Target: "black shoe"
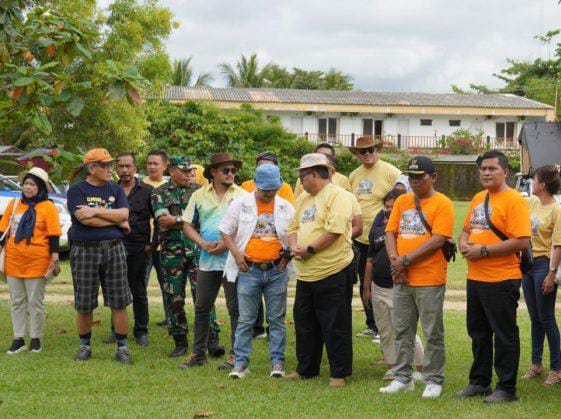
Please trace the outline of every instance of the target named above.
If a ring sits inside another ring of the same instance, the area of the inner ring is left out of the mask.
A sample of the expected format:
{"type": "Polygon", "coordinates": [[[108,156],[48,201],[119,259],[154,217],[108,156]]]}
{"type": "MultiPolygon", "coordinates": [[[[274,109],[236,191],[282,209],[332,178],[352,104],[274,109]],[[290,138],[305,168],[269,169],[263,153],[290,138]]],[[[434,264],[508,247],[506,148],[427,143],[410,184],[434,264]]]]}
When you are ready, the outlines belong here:
{"type": "Polygon", "coordinates": [[[91,347],[89,346],[82,345],[78,350],[75,356],[74,355],[74,360],[79,361],[85,361],[91,358],[92,354],[91,347]]]}
{"type": "Polygon", "coordinates": [[[136,344],[139,346],[145,347],[148,346],[148,338],[146,334],[145,334],[135,337],[136,344]]]}
{"type": "Polygon", "coordinates": [[[484,399],[484,403],[496,403],[513,402],[518,400],[518,399],[515,394],[510,394],[504,391],[505,390],[500,390],[496,389],[492,394],[488,396],[484,399]]]}
{"type": "Polygon", "coordinates": [[[129,350],[125,347],[120,347],[119,349],[118,347],[115,357],[116,361],[123,364],[130,365],[132,364],[132,359],[131,361],[129,350]]]}
{"type": "Polygon", "coordinates": [[[196,354],[192,354],[188,359],[178,366],[179,369],[186,369],[194,367],[199,367],[204,365],[208,362],[205,356],[201,356],[196,354]]]}
{"type": "Polygon", "coordinates": [[[111,335],[102,342],[105,344],[115,344],[117,339],[115,333],[111,333],[111,335]]]}
{"type": "Polygon", "coordinates": [[[218,367],[219,370],[232,370],[234,367],[234,361],[235,359],[233,355],[232,354],[228,354],[226,358],[224,360],[218,367]]]}
{"type": "Polygon", "coordinates": [[[211,357],[219,358],[225,355],[225,347],[219,344],[219,332],[215,331],[211,329],[209,332],[208,344],[207,346],[208,352],[211,357]]]}
{"type": "Polygon", "coordinates": [[[186,354],[188,350],[188,343],[186,335],[182,334],[183,335],[177,335],[173,336],[175,343],[175,347],[173,351],[169,354],[169,357],[180,357],[186,355],[186,354]]]}
{"type": "Polygon", "coordinates": [[[156,326],[161,327],[167,327],[169,325],[169,321],[166,319],[165,319],[161,321],[156,323],[156,326]]]}
{"type": "Polygon", "coordinates": [[[39,338],[32,338],[30,342],[30,346],[29,348],[31,353],[38,353],[42,351],[42,348],[41,343],[39,338]]]}
{"type": "Polygon", "coordinates": [[[491,386],[485,387],[478,385],[467,384],[469,385],[462,391],[456,393],[455,397],[463,399],[468,398],[482,396],[488,396],[492,393],[491,386]]]}
{"type": "Polygon", "coordinates": [[[13,339],[11,346],[9,348],[6,353],[9,355],[15,354],[26,351],[27,347],[23,338],[13,339]]]}

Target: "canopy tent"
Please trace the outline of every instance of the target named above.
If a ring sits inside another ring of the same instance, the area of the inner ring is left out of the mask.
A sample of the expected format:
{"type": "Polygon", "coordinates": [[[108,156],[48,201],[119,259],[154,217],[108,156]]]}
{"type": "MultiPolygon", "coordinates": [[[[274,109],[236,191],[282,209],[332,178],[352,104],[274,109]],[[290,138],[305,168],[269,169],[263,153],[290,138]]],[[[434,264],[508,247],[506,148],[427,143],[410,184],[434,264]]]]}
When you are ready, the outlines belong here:
{"type": "Polygon", "coordinates": [[[532,121],[524,123],[519,136],[519,142],[521,146],[521,173],[524,175],[529,175],[536,169],[545,165],[561,165],[561,122],[532,121]]]}

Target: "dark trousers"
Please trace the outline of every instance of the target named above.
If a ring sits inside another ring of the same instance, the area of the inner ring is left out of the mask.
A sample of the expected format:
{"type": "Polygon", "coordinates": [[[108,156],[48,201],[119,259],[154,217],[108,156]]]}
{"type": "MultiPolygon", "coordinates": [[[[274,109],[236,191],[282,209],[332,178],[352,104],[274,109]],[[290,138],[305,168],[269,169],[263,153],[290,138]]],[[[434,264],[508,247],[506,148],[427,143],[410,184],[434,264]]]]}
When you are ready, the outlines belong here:
{"type": "Polygon", "coordinates": [[[467,329],[472,342],[473,363],[470,372],[470,384],[486,387],[491,384],[494,352],[494,365],[498,380],[496,388],[515,395],[520,353],[519,329],[517,325],[516,312],[520,295],[521,279],[512,279],[494,283],[475,281],[468,279],[467,284],[467,329]]]}
{"type": "Polygon", "coordinates": [[[161,263],[161,255],[159,250],[157,251],[153,251],[152,255],[148,262],[146,270],[145,282],[147,286],[149,281],[152,267],[155,269],[162,296],[164,314],[167,313],[167,308],[170,303],[164,290],[164,282],[161,263]]]}
{"type": "Polygon", "coordinates": [[[296,352],[298,364],[296,370],[301,376],[308,378],[319,375],[324,343],[330,366],[330,378],[343,378],[352,375],[352,323],[351,300],[354,270],[348,266],[337,273],[324,279],[314,282],[297,281],[295,301],[293,311],[294,315],[296,339],[296,352]]]}
{"type": "Polygon", "coordinates": [[[545,337],[547,336],[550,354],[550,370],[561,370],[560,332],[555,317],[555,306],[557,290],[557,284],[551,293],[544,295],[542,291],[542,286],[545,279],[549,272],[550,266],[550,259],[546,257],[539,257],[534,260],[533,268],[522,278],[522,285],[526,303],[531,322],[532,351],[531,360],[532,364],[537,365],[542,365],[542,359],[545,337]]]}
{"type": "MultiPolygon", "coordinates": [[[[256,320],[254,326],[253,331],[253,335],[254,337],[260,335],[261,335],[266,332],[266,330],[264,324],[264,309],[263,298],[261,298],[260,301],[256,320]]],[[[268,334],[268,329],[267,332],[268,334]]]]}
{"type": "Polygon", "coordinates": [[[355,241],[354,244],[359,251],[356,269],[359,277],[359,287],[361,299],[365,312],[367,326],[377,332],[375,321],[370,299],[366,305],[362,300],[365,271],[368,249],[368,245],[355,241]]]}
{"type": "Polygon", "coordinates": [[[210,314],[214,305],[221,285],[223,286],[226,300],[226,304],[230,318],[231,334],[231,346],[234,347],[235,334],[239,315],[238,306],[236,283],[227,282],[223,275],[223,271],[205,271],[197,270],[197,277],[194,334],[194,353],[198,355],[204,356],[206,352],[209,333],[210,321],[210,314]]]}
{"type": "Polygon", "coordinates": [[[147,292],[147,285],[145,279],[145,274],[149,260],[149,256],[143,251],[132,255],[128,255],[126,259],[127,267],[127,275],[129,286],[133,299],[134,327],[134,336],[137,337],[148,333],[149,314],[147,292]]]}

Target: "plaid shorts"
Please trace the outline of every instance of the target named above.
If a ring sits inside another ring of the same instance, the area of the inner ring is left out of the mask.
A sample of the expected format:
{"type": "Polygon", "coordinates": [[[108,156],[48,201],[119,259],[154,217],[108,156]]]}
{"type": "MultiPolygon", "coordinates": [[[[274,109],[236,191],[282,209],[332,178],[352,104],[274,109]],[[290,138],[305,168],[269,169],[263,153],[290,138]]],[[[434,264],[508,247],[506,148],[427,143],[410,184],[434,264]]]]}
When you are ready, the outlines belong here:
{"type": "Polygon", "coordinates": [[[88,313],[93,311],[98,305],[99,286],[101,285],[104,301],[104,305],[113,308],[124,308],[132,302],[132,298],[127,277],[126,250],[122,242],[109,247],[83,247],[76,245],[71,246],[70,261],[73,281],[75,308],[79,313],[88,313]]]}

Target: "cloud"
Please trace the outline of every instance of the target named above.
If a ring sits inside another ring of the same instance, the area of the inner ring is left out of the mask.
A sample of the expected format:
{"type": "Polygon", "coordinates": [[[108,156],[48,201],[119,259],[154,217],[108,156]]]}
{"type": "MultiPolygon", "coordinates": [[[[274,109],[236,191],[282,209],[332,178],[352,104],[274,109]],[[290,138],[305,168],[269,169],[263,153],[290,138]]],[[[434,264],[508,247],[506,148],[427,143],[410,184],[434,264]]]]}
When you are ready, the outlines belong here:
{"type": "Polygon", "coordinates": [[[192,55],[195,72],[212,72],[217,86],[225,85],[215,65],[222,62],[234,63],[240,55],[256,52],[262,65],[271,60],[283,66],[325,70],[334,67],[353,76],[355,87],[362,90],[448,92],[452,83],[463,86],[473,83],[498,87],[502,83],[491,75],[505,67],[507,58],[528,60],[547,56],[547,51],[533,36],[561,26],[561,8],[555,0],[375,0],[265,0],[162,0],[161,4],[170,8],[181,25],[171,36],[167,45],[172,58],[185,58],[192,55]]]}

